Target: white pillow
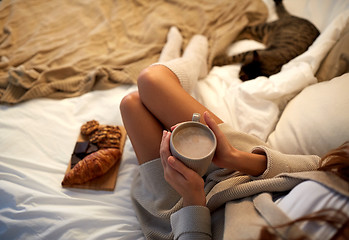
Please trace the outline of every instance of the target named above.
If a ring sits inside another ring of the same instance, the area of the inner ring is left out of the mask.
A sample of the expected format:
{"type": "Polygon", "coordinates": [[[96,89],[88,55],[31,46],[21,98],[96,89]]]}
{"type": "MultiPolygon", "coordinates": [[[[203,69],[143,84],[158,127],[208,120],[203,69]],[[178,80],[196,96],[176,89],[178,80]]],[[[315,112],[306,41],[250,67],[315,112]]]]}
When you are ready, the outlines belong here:
{"type": "Polygon", "coordinates": [[[289,102],[281,116],[274,132],[271,133],[268,139],[268,143],[274,148],[284,153],[295,154],[314,154],[322,156],[332,149],[336,148],[346,141],[349,141],[349,73],[328,81],[315,84],[307,87],[293,99],[289,102]]]}

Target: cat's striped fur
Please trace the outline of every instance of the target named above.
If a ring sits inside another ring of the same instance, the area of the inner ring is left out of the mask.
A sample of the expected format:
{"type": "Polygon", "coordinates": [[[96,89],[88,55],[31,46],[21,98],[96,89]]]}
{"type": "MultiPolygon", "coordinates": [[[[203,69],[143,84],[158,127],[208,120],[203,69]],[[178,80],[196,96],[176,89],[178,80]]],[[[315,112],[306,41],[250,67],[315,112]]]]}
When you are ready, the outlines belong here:
{"type": "Polygon", "coordinates": [[[213,62],[213,65],[218,66],[227,65],[235,63],[243,63],[239,75],[239,76],[242,81],[253,79],[259,76],[269,76],[275,74],[281,70],[282,65],[306,51],[318,36],[319,32],[315,26],[310,22],[308,20],[291,15],[287,12],[281,0],[274,0],[277,14],[279,19],[275,21],[245,28],[236,40],[247,39],[252,39],[263,43],[267,47],[264,49],[245,52],[237,55],[231,56],[224,55],[216,57],[213,62]]]}

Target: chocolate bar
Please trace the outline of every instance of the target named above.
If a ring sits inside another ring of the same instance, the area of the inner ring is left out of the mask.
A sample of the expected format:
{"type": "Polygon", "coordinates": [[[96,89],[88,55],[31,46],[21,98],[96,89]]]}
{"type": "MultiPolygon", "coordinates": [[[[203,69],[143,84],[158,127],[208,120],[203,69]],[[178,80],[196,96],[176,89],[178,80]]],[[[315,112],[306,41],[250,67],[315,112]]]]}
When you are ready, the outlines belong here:
{"type": "Polygon", "coordinates": [[[74,151],[73,153],[77,154],[82,153],[86,153],[87,150],[89,146],[89,141],[86,141],[82,142],[76,142],[75,149],[74,147],[74,151]]]}
{"type": "Polygon", "coordinates": [[[92,153],[98,150],[98,146],[96,144],[90,143],[89,144],[89,145],[86,151],[87,155],[88,154],[92,153]]]}
{"type": "Polygon", "coordinates": [[[83,141],[85,142],[77,142],[75,146],[74,151],[71,158],[71,168],[73,168],[77,163],[83,159],[88,155],[98,150],[98,146],[88,141],[83,141]]]}
{"type": "Polygon", "coordinates": [[[79,161],[83,160],[81,159],[75,155],[73,154],[71,158],[71,170],[79,161]]]}

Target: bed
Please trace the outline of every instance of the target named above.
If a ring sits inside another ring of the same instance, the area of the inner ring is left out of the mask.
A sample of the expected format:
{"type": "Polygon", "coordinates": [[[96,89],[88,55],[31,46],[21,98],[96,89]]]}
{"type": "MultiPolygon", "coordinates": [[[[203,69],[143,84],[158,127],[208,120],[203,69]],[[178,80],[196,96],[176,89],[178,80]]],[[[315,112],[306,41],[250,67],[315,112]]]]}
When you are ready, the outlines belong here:
{"type": "MultiPolygon", "coordinates": [[[[61,183],[79,133],[80,126],[87,121],[94,119],[104,124],[123,125],[118,106],[123,97],[137,88],[135,84],[136,74],[145,66],[157,60],[166,36],[161,32],[155,43],[138,55],[125,51],[121,57],[111,52],[100,52],[94,43],[86,49],[79,40],[87,33],[85,28],[80,29],[76,42],[66,44],[85,58],[71,59],[80,67],[68,66],[56,59],[49,63],[54,70],[45,72],[48,63],[43,61],[31,69],[27,60],[35,56],[37,60],[43,58],[48,50],[38,45],[32,49],[18,48],[16,54],[27,50],[31,54],[17,59],[17,65],[7,71],[12,80],[22,81],[27,90],[8,92],[3,70],[11,61],[11,57],[4,54],[11,46],[7,37],[12,30],[6,26],[6,13],[12,9],[14,14],[29,14],[25,9],[16,8],[17,1],[1,1],[0,9],[3,34],[0,42],[2,74],[0,78],[1,95],[0,116],[0,239],[122,239],[127,240],[144,239],[130,200],[130,188],[134,173],[137,169],[137,160],[130,141],[126,140],[114,191],[102,191],[73,188],[62,188],[61,183]],[[36,88],[32,87],[36,79],[44,78],[52,84],[36,88]],[[89,58],[96,58],[100,64],[91,72],[89,58]],[[130,64],[121,64],[110,59],[114,57],[121,61],[118,57],[130,64]],[[61,80],[69,78],[68,85],[63,85],[61,80]],[[117,67],[107,68],[114,63],[117,67]]],[[[348,71],[349,57],[349,2],[345,0],[319,2],[315,0],[285,0],[286,8],[293,14],[307,18],[317,26],[321,33],[317,40],[305,53],[283,66],[282,71],[268,78],[262,77],[243,83],[238,79],[239,65],[213,67],[206,78],[200,80],[192,95],[235,129],[255,135],[281,151],[296,154],[322,154],[349,139],[349,75],[348,71]]],[[[246,49],[261,48],[260,44],[252,41],[242,41],[232,44],[228,43],[241,29],[234,30],[229,36],[221,35],[230,28],[222,23],[203,28],[195,22],[185,32],[186,22],[177,22],[186,39],[196,31],[211,34],[208,29],[219,29],[211,38],[210,60],[227,46],[229,55],[246,49]],[[214,36],[221,36],[220,41],[213,42],[214,36]]],[[[90,16],[95,16],[93,1],[76,1],[76,14],[86,10],[82,24],[88,26],[90,16]]],[[[49,46],[50,40],[39,33],[49,21],[33,27],[30,22],[19,21],[24,26],[38,31],[23,31],[23,38],[34,34],[49,46]]],[[[112,18],[111,9],[100,7],[96,19],[104,23],[112,18]]],[[[264,0],[269,21],[276,18],[272,0],[264,0]]],[[[106,4],[144,6],[147,1],[130,1],[130,5],[122,1],[100,1],[106,4]]],[[[64,8],[59,5],[49,7],[51,20],[58,19],[64,8]]],[[[252,9],[257,15],[249,18],[250,22],[263,20],[265,12],[252,9]]],[[[151,24],[154,18],[144,23],[151,31],[160,31],[151,24]]],[[[106,49],[113,49],[109,42],[98,38],[95,43],[108,45],[106,49]]],[[[162,24],[164,32],[176,21],[162,24]]],[[[40,1],[31,1],[39,12],[40,1]]],[[[99,24],[92,31],[100,31],[105,25],[99,24]]],[[[135,39],[139,36],[135,33],[127,32],[135,39]]],[[[131,9],[125,9],[133,14],[141,14],[131,9]]],[[[61,45],[68,36],[60,37],[61,45]]],[[[68,54],[61,51],[52,51],[56,54],[68,54]]],[[[31,16],[37,16],[38,12],[33,11],[31,16]]],[[[12,84],[13,89],[21,84],[12,84]]],[[[133,43],[136,50],[140,46],[133,43]]],[[[70,29],[71,21],[66,27],[70,29]]],[[[210,6],[214,3],[206,2],[210,6]]]]}

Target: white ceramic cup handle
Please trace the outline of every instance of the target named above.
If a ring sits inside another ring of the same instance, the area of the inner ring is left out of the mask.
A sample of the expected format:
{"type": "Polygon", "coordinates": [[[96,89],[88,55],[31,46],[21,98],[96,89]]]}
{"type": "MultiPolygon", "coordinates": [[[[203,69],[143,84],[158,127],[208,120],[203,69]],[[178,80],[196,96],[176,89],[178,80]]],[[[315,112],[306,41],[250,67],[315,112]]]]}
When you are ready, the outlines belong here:
{"type": "Polygon", "coordinates": [[[198,113],[194,113],[193,112],[192,121],[199,122],[200,120],[201,115],[198,113]]]}

